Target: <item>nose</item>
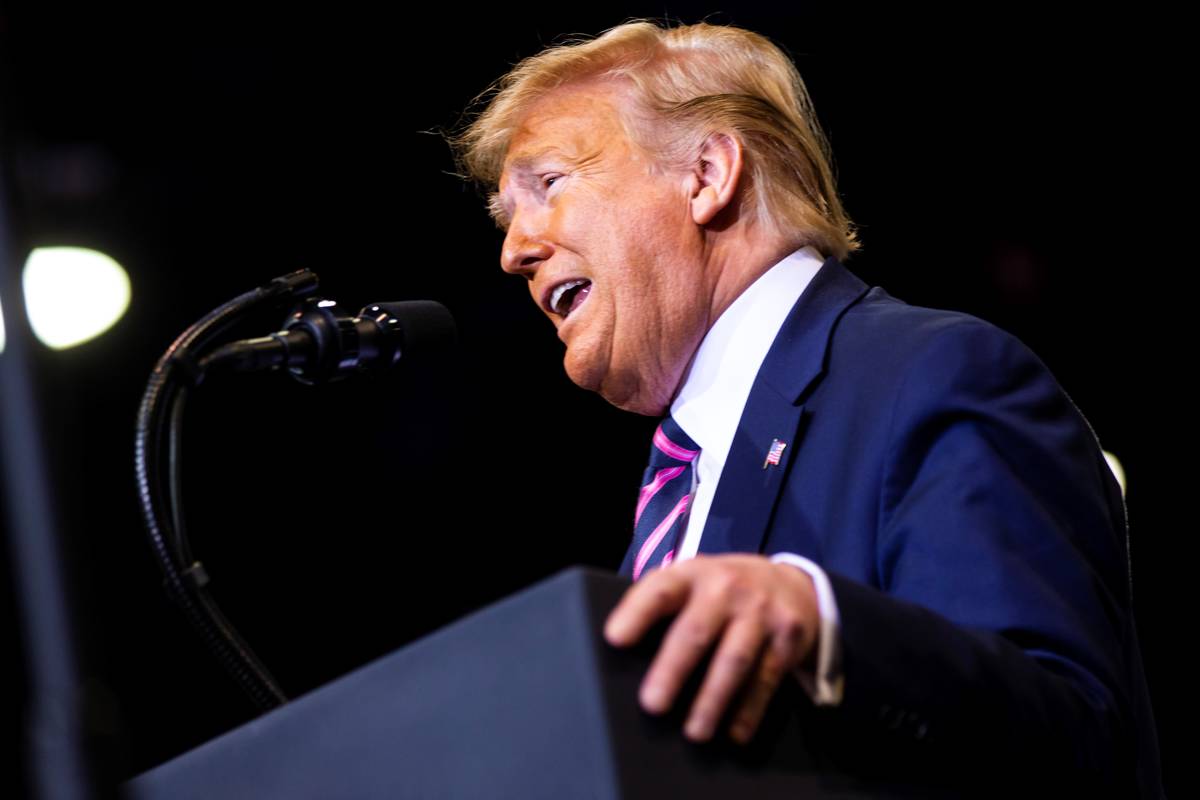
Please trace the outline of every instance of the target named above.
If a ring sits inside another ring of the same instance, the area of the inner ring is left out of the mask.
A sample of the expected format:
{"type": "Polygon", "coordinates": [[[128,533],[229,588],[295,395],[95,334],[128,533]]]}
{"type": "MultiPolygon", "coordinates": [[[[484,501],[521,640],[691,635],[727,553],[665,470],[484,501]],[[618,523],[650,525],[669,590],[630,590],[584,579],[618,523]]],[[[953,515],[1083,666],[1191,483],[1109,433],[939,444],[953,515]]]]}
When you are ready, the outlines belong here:
{"type": "Polygon", "coordinates": [[[503,270],[511,274],[521,275],[532,281],[539,266],[553,255],[554,249],[533,217],[528,214],[517,214],[512,219],[501,250],[501,265],[503,270]]]}

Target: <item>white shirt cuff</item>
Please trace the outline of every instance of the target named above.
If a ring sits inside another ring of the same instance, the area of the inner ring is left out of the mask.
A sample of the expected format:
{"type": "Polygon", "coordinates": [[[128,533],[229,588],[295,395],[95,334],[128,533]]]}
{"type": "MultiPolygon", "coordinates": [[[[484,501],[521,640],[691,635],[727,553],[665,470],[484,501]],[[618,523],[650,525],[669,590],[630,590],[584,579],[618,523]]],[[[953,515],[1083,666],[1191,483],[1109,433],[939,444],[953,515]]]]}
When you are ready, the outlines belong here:
{"type": "Polygon", "coordinates": [[[791,553],[777,553],[770,557],[771,563],[786,563],[804,571],[813,581],[817,596],[820,630],[818,635],[815,675],[803,668],[797,668],[794,672],[802,687],[816,706],[835,706],[841,703],[843,692],[843,677],[840,666],[841,662],[840,619],[832,587],[826,573],[811,560],[791,553]]]}

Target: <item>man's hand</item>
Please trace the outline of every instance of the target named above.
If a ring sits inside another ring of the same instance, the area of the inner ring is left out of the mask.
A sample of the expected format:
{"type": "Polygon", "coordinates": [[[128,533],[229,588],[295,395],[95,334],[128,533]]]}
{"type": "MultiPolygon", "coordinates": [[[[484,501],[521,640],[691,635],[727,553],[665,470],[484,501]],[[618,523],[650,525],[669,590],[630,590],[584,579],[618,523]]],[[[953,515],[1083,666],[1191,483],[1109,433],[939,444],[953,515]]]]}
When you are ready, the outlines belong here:
{"type": "Polygon", "coordinates": [[[690,673],[715,643],[717,648],[684,727],[685,735],[695,741],[710,740],[720,719],[740,692],[741,704],[732,718],[729,735],[741,744],[751,740],[779,683],[788,672],[812,659],[819,632],[818,604],[812,580],[805,572],[787,564],[775,564],[763,556],[731,554],[707,557],[700,556],[653,571],[631,587],[607,619],[604,633],[609,643],[620,648],[635,644],[659,619],[678,612],[640,688],[640,705],[651,714],[667,712],[690,673]]]}

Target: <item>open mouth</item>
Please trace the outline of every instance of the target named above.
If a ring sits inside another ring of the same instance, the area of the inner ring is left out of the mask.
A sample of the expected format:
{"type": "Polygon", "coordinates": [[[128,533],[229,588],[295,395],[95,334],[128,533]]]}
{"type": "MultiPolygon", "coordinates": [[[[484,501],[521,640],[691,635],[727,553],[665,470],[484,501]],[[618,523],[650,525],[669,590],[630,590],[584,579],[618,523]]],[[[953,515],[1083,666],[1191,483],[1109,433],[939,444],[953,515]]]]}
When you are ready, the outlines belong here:
{"type": "Polygon", "coordinates": [[[578,279],[565,282],[555,287],[550,296],[548,303],[550,310],[566,319],[573,312],[582,304],[590,292],[591,286],[591,281],[584,279],[578,279]]]}

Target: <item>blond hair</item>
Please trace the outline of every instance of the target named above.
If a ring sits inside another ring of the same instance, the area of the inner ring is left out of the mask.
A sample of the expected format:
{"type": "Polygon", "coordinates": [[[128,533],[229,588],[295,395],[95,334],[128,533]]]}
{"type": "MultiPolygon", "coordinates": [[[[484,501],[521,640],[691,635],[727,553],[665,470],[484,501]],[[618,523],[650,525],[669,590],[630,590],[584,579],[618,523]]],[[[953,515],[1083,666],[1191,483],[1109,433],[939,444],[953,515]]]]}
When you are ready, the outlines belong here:
{"type": "Polygon", "coordinates": [[[707,138],[717,132],[736,136],[744,147],[743,200],[753,220],[799,245],[810,244],[822,252],[843,259],[859,247],[854,228],[837,195],[828,144],[818,124],[806,88],[792,61],[765,37],[743,29],[705,24],[666,28],[648,21],[634,21],[611,29],[598,37],[556,45],[522,61],[475,101],[485,107],[452,142],[462,171],[491,190],[497,186],[511,138],[533,103],[551,90],[576,81],[615,79],[630,83],[638,117],[669,123],[647,126],[638,118],[622,120],[630,139],[664,162],[686,167],[694,162],[707,138]]]}

